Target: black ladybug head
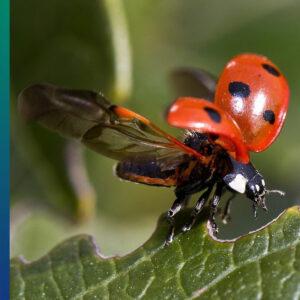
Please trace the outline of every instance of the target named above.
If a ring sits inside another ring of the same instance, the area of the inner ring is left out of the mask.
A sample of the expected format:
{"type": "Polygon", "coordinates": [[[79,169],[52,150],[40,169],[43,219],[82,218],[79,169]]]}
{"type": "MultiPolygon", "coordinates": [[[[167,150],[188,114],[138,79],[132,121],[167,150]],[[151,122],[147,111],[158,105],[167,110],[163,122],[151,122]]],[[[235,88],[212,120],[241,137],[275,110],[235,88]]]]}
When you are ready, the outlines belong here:
{"type": "Polygon", "coordinates": [[[232,165],[232,169],[230,173],[224,176],[223,180],[227,185],[230,189],[240,193],[246,194],[246,196],[254,202],[256,206],[260,206],[266,210],[265,199],[266,195],[270,193],[279,193],[280,195],[284,195],[284,193],[280,191],[276,190],[267,190],[265,185],[265,181],[263,177],[254,167],[251,163],[244,164],[233,159],[231,159],[232,165]]]}
{"type": "Polygon", "coordinates": [[[250,178],[247,183],[246,186],[246,191],[245,191],[248,198],[249,198],[258,204],[259,204],[264,207],[265,205],[265,198],[266,192],[265,183],[264,179],[261,174],[256,171],[257,172],[254,177],[250,178]]]}
{"type": "Polygon", "coordinates": [[[254,167],[251,163],[245,164],[237,161],[231,158],[232,168],[230,173],[226,175],[223,179],[225,183],[229,186],[229,188],[240,193],[246,193],[246,195],[252,198],[258,193],[262,192],[264,186],[264,182],[262,177],[254,167]]]}

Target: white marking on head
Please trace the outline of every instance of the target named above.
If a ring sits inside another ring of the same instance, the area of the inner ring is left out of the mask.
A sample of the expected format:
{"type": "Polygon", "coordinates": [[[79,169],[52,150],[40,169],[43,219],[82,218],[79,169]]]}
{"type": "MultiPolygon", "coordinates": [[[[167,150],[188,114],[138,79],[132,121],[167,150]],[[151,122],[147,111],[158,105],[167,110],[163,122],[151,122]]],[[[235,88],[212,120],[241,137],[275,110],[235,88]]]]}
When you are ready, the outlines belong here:
{"type": "Polygon", "coordinates": [[[240,174],[237,174],[235,178],[228,184],[232,189],[240,193],[245,193],[246,188],[246,184],[248,181],[245,177],[240,174]]]}
{"type": "Polygon", "coordinates": [[[257,192],[259,192],[260,188],[259,185],[256,184],[255,187],[257,192]]]}
{"type": "Polygon", "coordinates": [[[263,178],[261,181],[261,182],[263,186],[265,186],[265,182],[263,178]]]}

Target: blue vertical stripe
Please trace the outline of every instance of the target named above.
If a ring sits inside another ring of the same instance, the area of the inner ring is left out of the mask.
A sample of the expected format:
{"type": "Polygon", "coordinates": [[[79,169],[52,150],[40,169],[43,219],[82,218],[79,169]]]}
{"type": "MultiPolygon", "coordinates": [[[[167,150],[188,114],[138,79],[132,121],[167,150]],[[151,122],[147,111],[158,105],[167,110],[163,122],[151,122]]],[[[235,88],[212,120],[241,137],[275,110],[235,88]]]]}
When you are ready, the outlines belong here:
{"type": "Polygon", "coordinates": [[[9,299],[9,177],[10,173],[9,168],[9,80],[9,34],[9,0],[0,0],[0,33],[1,39],[0,54],[1,58],[0,73],[0,150],[0,162],[1,176],[0,187],[1,185],[0,194],[0,248],[0,299],[9,299]]]}

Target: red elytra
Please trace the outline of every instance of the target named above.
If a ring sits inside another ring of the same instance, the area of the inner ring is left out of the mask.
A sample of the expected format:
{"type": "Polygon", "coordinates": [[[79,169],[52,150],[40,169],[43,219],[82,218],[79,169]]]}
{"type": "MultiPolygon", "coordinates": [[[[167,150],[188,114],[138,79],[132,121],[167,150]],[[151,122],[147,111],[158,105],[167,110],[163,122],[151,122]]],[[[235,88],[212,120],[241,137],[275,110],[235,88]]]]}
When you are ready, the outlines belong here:
{"type": "Polygon", "coordinates": [[[234,153],[237,160],[247,163],[249,159],[248,151],[243,142],[242,134],[238,126],[232,118],[224,111],[216,105],[204,99],[188,97],[181,97],[176,100],[170,108],[167,117],[167,122],[174,127],[183,128],[196,131],[214,134],[219,136],[218,139],[227,150],[234,153]]]}
{"type": "Polygon", "coordinates": [[[233,58],[226,66],[221,74],[216,88],[215,99],[215,103],[230,115],[237,123],[242,133],[245,144],[249,151],[261,152],[271,145],[278,135],[283,125],[288,107],[289,97],[289,89],[288,84],[285,78],[276,66],[266,57],[254,54],[242,54],[233,58]]]}
{"type": "Polygon", "coordinates": [[[216,90],[214,104],[204,99],[186,97],[178,98],[169,109],[167,117],[168,123],[173,126],[197,131],[199,132],[215,134],[219,136],[218,140],[230,153],[237,160],[244,163],[249,162],[249,156],[248,151],[252,151],[259,152],[265,150],[275,139],[278,135],[283,125],[288,107],[289,97],[289,88],[285,78],[274,64],[264,56],[253,54],[242,54],[233,58],[226,66],[219,79],[216,90]],[[208,111],[213,109],[214,113],[208,111]]]}

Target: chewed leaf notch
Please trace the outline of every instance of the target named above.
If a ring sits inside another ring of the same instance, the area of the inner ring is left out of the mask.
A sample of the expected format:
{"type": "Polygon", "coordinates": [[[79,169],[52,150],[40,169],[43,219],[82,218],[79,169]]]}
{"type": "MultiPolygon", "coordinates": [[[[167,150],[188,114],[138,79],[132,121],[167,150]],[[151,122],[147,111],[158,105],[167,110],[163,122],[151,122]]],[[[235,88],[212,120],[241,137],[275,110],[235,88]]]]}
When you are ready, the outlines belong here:
{"type": "Polygon", "coordinates": [[[157,229],[151,238],[141,247],[124,257],[117,257],[105,258],[101,256],[91,237],[84,235],[77,236],[65,241],[52,250],[48,254],[35,262],[27,263],[19,258],[13,259],[11,265],[11,293],[12,299],[76,299],[100,299],[104,298],[121,299],[133,298],[148,299],[164,299],[169,298],[184,299],[188,298],[211,299],[215,296],[223,297],[227,295],[243,299],[247,298],[252,299],[256,298],[279,299],[284,294],[286,299],[293,299],[299,291],[300,273],[300,216],[299,207],[292,207],[283,213],[274,221],[261,229],[231,241],[219,241],[212,238],[208,232],[206,223],[202,222],[188,233],[178,235],[170,246],[164,247],[164,239],[169,226],[164,218],[160,219],[157,229]]]}

